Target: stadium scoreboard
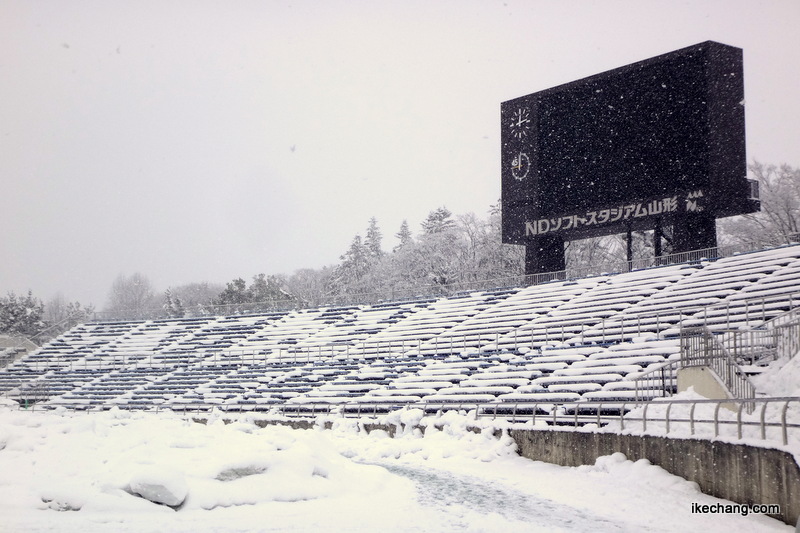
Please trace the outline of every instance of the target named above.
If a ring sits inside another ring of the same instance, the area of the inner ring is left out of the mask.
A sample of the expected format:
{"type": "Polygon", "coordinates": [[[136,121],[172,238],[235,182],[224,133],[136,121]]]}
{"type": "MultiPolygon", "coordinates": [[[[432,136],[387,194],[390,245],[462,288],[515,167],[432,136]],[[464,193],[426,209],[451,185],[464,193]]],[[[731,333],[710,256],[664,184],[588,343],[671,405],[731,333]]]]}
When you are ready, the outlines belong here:
{"type": "Polygon", "coordinates": [[[532,246],[541,250],[569,240],[653,228],[657,225],[680,224],[685,237],[678,247],[708,244],[708,235],[695,243],[691,235],[697,227],[713,224],[715,218],[758,211],[759,206],[751,194],[746,165],[742,49],[709,41],[501,103],[503,242],[532,246]]]}

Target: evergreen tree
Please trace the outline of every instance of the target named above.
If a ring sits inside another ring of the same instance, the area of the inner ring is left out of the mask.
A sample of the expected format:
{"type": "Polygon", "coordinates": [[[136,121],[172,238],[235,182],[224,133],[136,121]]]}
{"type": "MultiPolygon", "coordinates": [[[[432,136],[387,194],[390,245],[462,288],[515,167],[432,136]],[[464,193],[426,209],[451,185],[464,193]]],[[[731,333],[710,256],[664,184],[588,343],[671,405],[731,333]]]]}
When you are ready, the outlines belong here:
{"type": "Polygon", "coordinates": [[[276,308],[285,307],[287,303],[295,300],[290,293],[283,288],[284,284],[283,280],[277,276],[267,276],[263,273],[253,276],[253,280],[249,287],[242,278],[238,278],[228,283],[225,289],[213,301],[214,305],[224,306],[219,312],[228,313],[257,312],[271,310],[276,308]]]}
{"type": "Polygon", "coordinates": [[[399,240],[399,244],[393,249],[393,252],[396,252],[407,245],[413,242],[413,237],[410,230],[407,220],[404,219],[400,227],[399,231],[394,236],[399,240]]]}
{"type": "Polygon", "coordinates": [[[185,308],[180,298],[173,294],[172,290],[169,288],[165,291],[163,308],[165,313],[168,318],[183,318],[185,315],[185,308]]]}
{"type": "Polygon", "coordinates": [[[253,310],[263,311],[264,310],[273,309],[293,300],[292,295],[283,288],[285,282],[275,275],[267,276],[262,273],[253,277],[253,281],[247,291],[248,300],[254,305],[253,310]]]}
{"type": "Polygon", "coordinates": [[[364,245],[368,253],[371,258],[379,258],[383,256],[383,252],[381,247],[382,239],[382,233],[378,227],[376,218],[372,217],[369,221],[369,225],[367,229],[364,245]]]}
{"type": "Polygon", "coordinates": [[[365,276],[369,268],[369,250],[362,242],[360,235],[356,235],[353,240],[348,250],[344,255],[340,257],[342,259],[341,270],[345,277],[347,282],[352,282],[360,280],[365,276]]]}
{"type": "Polygon", "coordinates": [[[422,226],[423,234],[427,235],[444,232],[455,227],[455,222],[451,219],[452,213],[445,207],[440,207],[435,210],[430,212],[426,220],[422,222],[422,226]]]}
{"type": "Polygon", "coordinates": [[[336,267],[331,282],[331,286],[332,292],[336,295],[352,294],[357,293],[364,292],[363,282],[370,269],[370,256],[368,248],[363,243],[360,235],[356,235],[347,251],[340,258],[342,262],[336,267]]]}
{"type": "Polygon", "coordinates": [[[0,332],[11,335],[21,335],[30,338],[36,336],[45,329],[46,325],[43,319],[44,309],[44,304],[29,291],[25,297],[19,297],[10,291],[6,297],[0,298],[0,332]]]}
{"type": "Polygon", "coordinates": [[[246,282],[241,278],[237,278],[232,281],[227,283],[225,288],[213,301],[214,305],[219,306],[224,306],[223,313],[228,312],[240,312],[240,306],[249,302],[249,296],[247,290],[246,282]]]}
{"type": "Polygon", "coordinates": [[[201,316],[214,313],[212,308],[214,300],[224,289],[223,285],[204,282],[196,282],[177,286],[171,288],[172,298],[179,298],[184,311],[184,316],[201,316]]]}

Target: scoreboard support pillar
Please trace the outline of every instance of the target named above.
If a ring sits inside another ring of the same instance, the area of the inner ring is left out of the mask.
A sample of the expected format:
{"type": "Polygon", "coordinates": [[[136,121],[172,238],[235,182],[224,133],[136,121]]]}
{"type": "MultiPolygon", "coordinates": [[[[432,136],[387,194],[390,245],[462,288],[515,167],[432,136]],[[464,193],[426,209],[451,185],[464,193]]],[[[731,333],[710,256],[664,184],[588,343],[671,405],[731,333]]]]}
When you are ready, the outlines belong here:
{"type": "Polygon", "coordinates": [[[556,235],[552,236],[549,235],[545,236],[538,236],[526,245],[525,274],[530,275],[544,273],[560,272],[566,270],[566,263],[563,237],[556,235]]]}
{"type": "Polygon", "coordinates": [[[660,257],[663,253],[662,249],[662,245],[663,231],[660,218],[656,220],[653,237],[653,241],[654,257],[660,257]]]}
{"type": "Polygon", "coordinates": [[[673,224],[673,253],[681,253],[696,250],[713,249],[717,247],[716,226],[716,221],[714,215],[705,213],[685,213],[677,218],[673,224]]]}

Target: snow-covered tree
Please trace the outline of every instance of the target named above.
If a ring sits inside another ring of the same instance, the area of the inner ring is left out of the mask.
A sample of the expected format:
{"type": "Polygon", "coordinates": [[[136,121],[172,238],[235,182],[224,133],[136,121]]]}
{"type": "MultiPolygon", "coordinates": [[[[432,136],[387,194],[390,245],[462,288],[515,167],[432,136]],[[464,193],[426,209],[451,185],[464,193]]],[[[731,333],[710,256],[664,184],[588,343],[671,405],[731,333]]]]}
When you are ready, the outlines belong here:
{"type": "Polygon", "coordinates": [[[370,257],[374,259],[382,257],[384,253],[381,246],[382,242],[382,234],[377,224],[377,221],[375,217],[371,217],[369,223],[364,241],[364,245],[370,257]]]}
{"type": "Polygon", "coordinates": [[[18,296],[10,291],[6,297],[0,297],[0,333],[11,335],[21,335],[30,338],[35,336],[45,329],[46,324],[43,318],[44,310],[44,304],[29,291],[26,296],[18,296]]]}
{"type": "Polygon", "coordinates": [[[253,281],[248,289],[248,293],[249,301],[254,305],[253,310],[264,311],[273,309],[283,307],[289,302],[293,300],[293,296],[284,288],[286,284],[284,280],[280,277],[275,275],[266,276],[262,273],[253,277],[253,281]]]}
{"type": "MultiPolygon", "coordinates": [[[[579,271],[584,268],[612,263],[618,268],[608,267],[612,270],[622,271],[627,269],[626,260],[626,245],[624,237],[617,235],[599,237],[568,241],[565,246],[565,253],[567,268],[579,271]]],[[[635,242],[645,243],[640,236],[635,242]]],[[[643,253],[640,251],[635,257],[643,253]]],[[[634,248],[639,248],[638,244],[634,248]]]]}
{"type": "Polygon", "coordinates": [[[225,289],[214,299],[214,305],[223,306],[230,306],[238,304],[243,304],[249,302],[249,296],[247,292],[247,285],[244,279],[240,278],[237,278],[232,281],[227,283],[225,289]]]}
{"type": "Polygon", "coordinates": [[[366,289],[363,283],[370,269],[371,265],[370,254],[368,249],[363,243],[360,235],[356,235],[350,245],[347,251],[340,257],[341,262],[335,269],[331,281],[331,289],[333,294],[339,296],[348,294],[363,293],[366,289]]]}
{"type": "Polygon", "coordinates": [[[187,316],[200,316],[209,314],[213,314],[213,300],[225,289],[222,285],[214,283],[202,282],[196,282],[173,287],[171,290],[173,297],[179,298],[187,316]]]}
{"type": "Polygon", "coordinates": [[[180,297],[173,294],[172,290],[169,287],[164,294],[164,299],[163,308],[164,312],[168,318],[184,318],[186,311],[180,297]]]}
{"type": "Polygon", "coordinates": [[[403,247],[409,244],[413,241],[413,237],[408,224],[407,220],[404,219],[401,224],[399,231],[395,235],[399,242],[397,246],[396,245],[392,252],[396,252],[403,247]]]}
{"type": "Polygon", "coordinates": [[[144,318],[153,313],[160,308],[151,283],[149,279],[140,273],[135,273],[130,276],[121,275],[116,278],[112,285],[105,310],[116,317],[129,319],[144,318]]]}
{"type": "Polygon", "coordinates": [[[228,283],[226,287],[214,300],[214,305],[221,307],[218,312],[225,313],[260,312],[285,307],[295,299],[285,288],[285,281],[277,276],[267,276],[262,273],[253,277],[253,280],[249,287],[242,278],[238,278],[228,283]]]}
{"type": "Polygon", "coordinates": [[[451,229],[455,226],[455,223],[452,219],[452,213],[444,206],[430,212],[425,221],[422,222],[422,226],[423,234],[428,235],[445,231],[451,229]]]}
{"type": "Polygon", "coordinates": [[[328,302],[329,295],[329,290],[334,269],[331,267],[326,267],[319,269],[299,269],[286,280],[287,289],[294,297],[299,305],[304,306],[319,306],[328,302]]]}
{"type": "Polygon", "coordinates": [[[752,177],[758,181],[762,211],[722,220],[719,224],[722,244],[741,244],[754,248],[779,245],[797,241],[800,230],[800,168],[795,168],[785,164],[780,166],[762,164],[756,161],[749,167],[752,177]]]}
{"type": "Polygon", "coordinates": [[[70,329],[76,325],[92,319],[95,312],[94,306],[90,305],[84,306],[78,302],[70,302],[60,293],[55,296],[46,302],[44,309],[44,319],[46,326],[44,331],[47,338],[53,338],[70,329]]]}

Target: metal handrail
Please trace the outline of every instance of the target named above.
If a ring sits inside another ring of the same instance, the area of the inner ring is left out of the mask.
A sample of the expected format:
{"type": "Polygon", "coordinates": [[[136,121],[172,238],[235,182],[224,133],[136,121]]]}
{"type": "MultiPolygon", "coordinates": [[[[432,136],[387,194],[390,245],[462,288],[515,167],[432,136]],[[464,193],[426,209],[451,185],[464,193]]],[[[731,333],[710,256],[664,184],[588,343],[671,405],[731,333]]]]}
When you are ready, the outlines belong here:
{"type": "MultiPolygon", "coordinates": [[[[284,404],[275,405],[242,403],[215,404],[207,403],[177,403],[152,406],[150,412],[170,411],[187,416],[218,411],[226,414],[257,413],[288,418],[308,419],[321,415],[362,418],[371,416],[375,417],[401,409],[419,409],[426,413],[438,413],[451,410],[465,411],[469,416],[511,422],[530,421],[538,430],[545,427],[539,421],[551,428],[576,429],[592,424],[599,428],[618,422],[620,431],[659,432],[653,428],[653,424],[664,424],[664,434],[672,434],[682,424],[688,425],[690,435],[695,435],[700,424],[713,427],[714,439],[723,435],[721,428],[735,426],[735,439],[752,438],[743,434],[746,427],[758,427],[761,440],[768,441],[768,428],[779,428],[783,446],[788,444],[790,431],[795,432],[800,428],[800,423],[787,420],[790,404],[796,411],[800,406],[800,397],[757,398],[713,400],[709,399],[655,400],[642,405],[632,401],[583,401],[563,403],[543,402],[490,402],[485,403],[459,402],[448,403],[444,402],[395,403],[363,402],[284,404]],[[699,418],[695,415],[697,406],[713,406],[713,415],[709,418],[699,418]],[[673,406],[689,405],[688,418],[679,415],[673,416],[673,406]],[[773,405],[777,408],[774,419],[766,419],[767,408],[773,405]],[[760,412],[746,419],[742,413],[755,410],[760,405],[760,412]],[[664,408],[664,416],[651,413],[654,408],[664,408]],[[720,407],[735,406],[735,415],[729,410],[720,407]],[[722,413],[730,413],[723,418],[722,413]]],[[[67,403],[48,403],[44,405],[34,404],[29,410],[37,413],[61,407],[75,411],[108,411],[113,405],[78,405],[67,403]]]]}
{"type": "Polygon", "coordinates": [[[670,361],[667,361],[643,373],[637,375],[629,380],[634,382],[635,400],[637,403],[648,401],[652,398],[645,398],[644,390],[654,390],[650,388],[645,388],[643,384],[655,380],[660,381],[661,386],[656,389],[665,393],[669,396],[673,396],[673,389],[677,389],[677,378],[676,371],[680,367],[681,361],[678,359],[670,361]]]}
{"type": "Polygon", "coordinates": [[[760,327],[745,329],[715,329],[714,331],[720,343],[726,348],[736,361],[747,361],[751,364],[755,363],[757,358],[762,363],[766,358],[773,359],[780,357],[793,357],[800,348],[800,315],[798,308],[793,308],[772,319],[765,322],[760,327]]]}
{"type": "Polygon", "coordinates": [[[795,356],[800,350],[800,308],[793,308],[765,323],[763,327],[776,329],[778,333],[776,345],[776,356],[780,358],[790,358],[795,356]]]}
{"type": "Polygon", "coordinates": [[[708,328],[701,327],[699,328],[686,328],[681,330],[681,364],[682,368],[697,366],[704,366],[712,368],[735,398],[746,399],[755,397],[755,387],[739,366],[734,358],[725,347],[708,328]]]}

